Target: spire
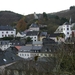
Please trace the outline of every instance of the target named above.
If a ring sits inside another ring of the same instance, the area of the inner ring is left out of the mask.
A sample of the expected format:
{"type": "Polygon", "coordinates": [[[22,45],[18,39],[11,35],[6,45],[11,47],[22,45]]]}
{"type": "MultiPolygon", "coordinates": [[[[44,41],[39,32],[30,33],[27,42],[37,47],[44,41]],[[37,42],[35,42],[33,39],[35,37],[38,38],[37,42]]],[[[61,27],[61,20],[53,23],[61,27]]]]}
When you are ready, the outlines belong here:
{"type": "Polygon", "coordinates": [[[34,18],[37,19],[38,19],[38,17],[34,11],[34,18]]]}

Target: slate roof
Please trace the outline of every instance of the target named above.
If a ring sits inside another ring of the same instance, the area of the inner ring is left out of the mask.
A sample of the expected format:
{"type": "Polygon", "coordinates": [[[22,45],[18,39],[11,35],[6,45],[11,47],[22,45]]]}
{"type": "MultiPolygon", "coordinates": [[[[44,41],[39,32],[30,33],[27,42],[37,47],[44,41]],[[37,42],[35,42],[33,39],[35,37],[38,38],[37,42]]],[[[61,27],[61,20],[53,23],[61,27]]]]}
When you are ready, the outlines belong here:
{"type": "Polygon", "coordinates": [[[46,44],[56,44],[58,43],[53,40],[54,39],[47,38],[43,38],[42,42],[43,40],[43,45],[46,44]]]}
{"type": "Polygon", "coordinates": [[[42,41],[33,41],[33,43],[31,44],[36,45],[42,45],[42,41]]]}
{"type": "Polygon", "coordinates": [[[55,34],[50,34],[49,38],[50,37],[62,37],[60,36],[65,34],[63,33],[53,33],[55,34]]]}
{"type": "Polygon", "coordinates": [[[10,43],[14,46],[21,46],[25,44],[23,43],[19,40],[11,40],[10,43]]]}
{"type": "Polygon", "coordinates": [[[14,30],[13,27],[12,27],[8,25],[4,25],[6,26],[1,25],[0,28],[0,30],[14,30]]]}
{"type": "Polygon", "coordinates": [[[40,26],[36,25],[38,24],[32,23],[30,27],[33,28],[31,27],[35,28],[40,26]]]}
{"type": "Polygon", "coordinates": [[[22,46],[19,51],[19,52],[23,52],[34,53],[52,53],[57,51],[58,47],[57,45],[48,45],[50,46],[44,45],[46,46],[22,46]]]}
{"type": "Polygon", "coordinates": [[[70,25],[70,23],[68,22],[66,22],[62,25],[70,25]]]}
{"type": "Polygon", "coordinates": [[[0,45],[5,45],[9,44],[9,40],[0,40],[0,45]]]}
{"type": "Polygon", "coordinates": [[[38,31],[28,31],[26,35],[27,36],[33,36],[38,35],[38,31]]]}
{"type": "Polygon", "coordinates": [[[41,31],[40,36],[47,36],[47,32],[42,32],[41,31]]]}
{"type": "Polygon", "coordinates": [[[10,51],[3,51],[1,52],[0,50],[0,66],[7,64],[9,64],[16,61],[23,59],[21,58],[15,54],[10,51]]]}
{"type": "Polygon", "coordinates": [[[41,50],[42,46],[32,46],[32,50],[41,50]]]}
{"type": "Polygon", "coordinates": [[[21,52],[32,52],[36,50],[41,50],[42,48],[42,46],[21,46],[20,50],[18,51],[21,52]]]}
{"type": "Polygon", "coordinates": [[[15,47],[10,47],[5,50],[15,54],[18,54],[18,49],[15,47]]]}
{"type": "Polygon", "coordinates": [[[30,51],[32,48],[32,46],[21,46],[20,50],[18,51],[30,51]]]}
{"type": "Polygon", "coordinates": [[[44,45],[42,48],[41,52],[48,53],[48,52],[51,53],[57,52],[58,48],[58,45],[44,45]]]}

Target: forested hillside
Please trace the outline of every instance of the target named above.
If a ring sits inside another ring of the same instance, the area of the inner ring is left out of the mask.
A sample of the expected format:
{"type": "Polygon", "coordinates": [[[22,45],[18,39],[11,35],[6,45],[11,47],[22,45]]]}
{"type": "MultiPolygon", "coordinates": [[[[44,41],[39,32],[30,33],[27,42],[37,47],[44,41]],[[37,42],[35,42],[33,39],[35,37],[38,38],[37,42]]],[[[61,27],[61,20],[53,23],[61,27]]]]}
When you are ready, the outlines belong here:
{"type": "Polygon", "coordinates": [[[0,25],[10,25],[14,24],[21,18],[22,18],[23,15],[19,14],[9,11],[0,11],[0,25]]]}

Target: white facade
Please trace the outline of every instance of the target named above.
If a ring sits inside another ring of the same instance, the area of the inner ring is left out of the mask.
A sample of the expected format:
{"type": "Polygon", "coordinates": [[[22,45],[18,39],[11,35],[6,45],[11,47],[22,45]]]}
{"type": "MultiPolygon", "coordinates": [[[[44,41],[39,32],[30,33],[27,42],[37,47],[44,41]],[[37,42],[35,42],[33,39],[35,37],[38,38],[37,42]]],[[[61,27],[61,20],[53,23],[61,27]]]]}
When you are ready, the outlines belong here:
{"type": "Polygon", "coordinates": [[[19,52],[18,55],[19,56],[26,59],[31,57],[31,54],[27,52],[28,53],[24,52],[19,52]]]}
{"type": "Polygon", "coordinates": [[[72,25],[63,25],[63,32],[65,35],[65,39],[71,36],[72,35],[71,26],[72,25]]]}
{"type": "Polygon", "coordinates": [[[38,36],[37,35],[33,35],[31,36],[25,36],[27,37],[25,38],[30,37],[32,41],[38,41],[38,36]]]}
{"type": "Polygon", "coordinates": [[[53,33],[64,33],[65,35],[65,39],[66,39],[72,35],[72,30],[71,29],[72,25],[67,24],[69,25],[65,24],[62,24],[64,25],[58,27],[56,31],[53,33]]]}
{"type": "Polygon", "coordinates": [[[39,31],[40,29],[38,25],[34,23],[35,24],[31,24],[31,27],[30,25],[29,30],[35,31],[39,31]]]}
{"type": "Polygon", "coordinates": [[[27,35],[25,34],[21,34],[18,32],[16,36],[17,37],[25,37],[27,35]]]}
{"type": "Polygon", "coordinates": [[[0,30],[0,38],[12,36],[15,37],[16,35],[16,29],[12,30],[0,30]]]}
{"type": "Polygon", "coordinates": [[[40,30],[39,27],[30,27],[29,30],[35,31],[39,31],[40,30]]]}

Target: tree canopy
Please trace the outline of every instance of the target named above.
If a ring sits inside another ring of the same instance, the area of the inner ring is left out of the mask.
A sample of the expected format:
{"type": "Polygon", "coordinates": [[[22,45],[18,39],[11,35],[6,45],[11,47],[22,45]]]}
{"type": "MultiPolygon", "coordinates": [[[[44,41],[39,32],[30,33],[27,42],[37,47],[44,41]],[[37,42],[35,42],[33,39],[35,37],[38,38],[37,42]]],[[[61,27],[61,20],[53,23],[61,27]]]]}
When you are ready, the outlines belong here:
{"type": "Polygon", "coordinates": [[[27,25],[25,21],[25,18],[24,17],[22,18],[18,21],[16,28],[17,28],[17,31],[24,31],[27,27],[27,25]]]}

